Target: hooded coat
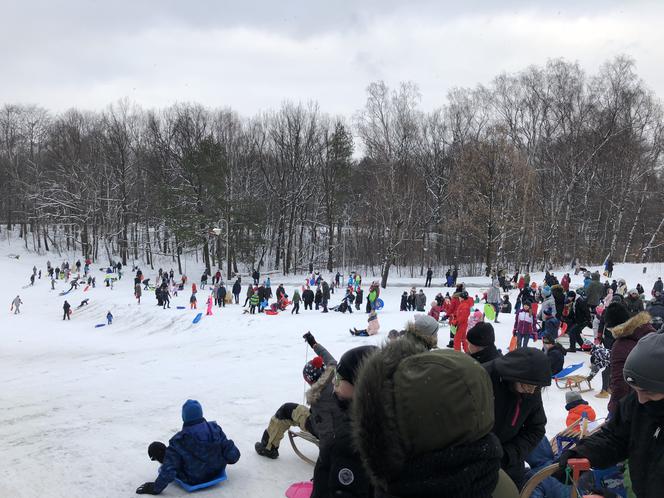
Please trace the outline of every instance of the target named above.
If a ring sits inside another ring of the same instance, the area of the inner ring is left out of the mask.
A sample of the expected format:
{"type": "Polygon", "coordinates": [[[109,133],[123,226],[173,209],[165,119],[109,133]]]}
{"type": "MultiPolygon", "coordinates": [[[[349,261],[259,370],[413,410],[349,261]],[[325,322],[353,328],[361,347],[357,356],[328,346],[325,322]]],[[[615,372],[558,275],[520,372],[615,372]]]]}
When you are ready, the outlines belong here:
{"type": "Polygon", "coordinates": [[[365,363],[356,382],[356,397],[353,408],[355,441],[374,486],[376,498],[444,498],[459,497],[492,498],[517,498],[518,493],[514,485],[500,468],[501,448],[498,440],[491,432],[493,417],[490,380],[481,367],[462,353],[446,350],[428,352],[425,344],[405,337],[387,345],[365,363]]]}
{"type": "Polygon", "coordinates": [[[170,439],[163,462],[154,486],[155,492],[160,493],[171,482],[176,478],[190,484],[199,484],[210,480],[218,476],[225,468],[227,464],[234,464],[240,459],[240,453],[233,441],[228,439],[217,423],[213,421],[207,422],[204,418],[193,424],[185,424],[182,430],[176,434],[170,439]]]}
{"type": "Polygon", "coordinates": [[[608,407],[609,413],[613,414],[617,410],[619,401],[632,391],[624,380],[623,375],[624,364],[629,354],[636,345],[639,340],[647,334],[656,331],[650,322],[652,317],[646,312],[641,312],[620,325],[616,326],[611,329],[612,334],[615,340],[611,349],[611,376],[610,383],[611,395],[608,407]]]}
{"type": "Polygon", "coordinates": [[[316,343],[313,347],[315,353],[323,358],[323,362],[325,366],[325,370],[318,380],[310,387],[306,394],[306,399],[307,403],[310,407],[310,421],[313,433],[321,440],[325,440],[333,435],[333,420],[340,416],[340,410],[333,393],[333,380],[335,375],[337,362],[335,358],[320,344],[316,343]]]}
{"type": "Polygon", "coordinates": [[[495,423],[492,431],[500,441],[504,452],[501,466],[519,488],[524,484],[524,462],[526,457],[537,445],[545,434],[545,428],[547,420],[539,390],[529,396],[515,392],[514,383],[519,382],[541,386],[551,385],[551,370],[549,361],[544,353],[534,348],[520,348],[489,363],[483,365],[489,374],[493,386],[495,423]]]}
{"type": "Polygon", "coordinates": [[[603,296],[603,286],[600,281],[600,276],[599,272],[594,272],[591,277],[591,281],[586,290],[586,296],[588,305],[594,307],[598,305],[603,296]]]}
{"type": "Polygon", "coordinates": [[[564,366],[564,359],[566,355],[566,351],[564,347],[557,342],[552,348],[547,350],[546,353],[551,365],[551,375],[554,376],[558,374],[562,370],[564,366]]]}
{"type": "Polygon", "coordinates": [[[603,425],[599,431],[581,440],[573,450],[573,457],[581,456],[589,459],[594,468],[604,469],[628,459],[633,492],[640,498],[661,498],[664,485],[664,436],[660,434],[664,421],[651,415],[643,404],[639,403],[636,394],[632,392],[620,401],[612,417],[603,425]]]}
{"type": "Polygon", "coordinates": [[[502,356],[501,351],[497,349],[495,345],[493,344],[488,346],[477,352],[469,354],[471,357],[481,364],[487,363],[496,359],[502,356]]]}

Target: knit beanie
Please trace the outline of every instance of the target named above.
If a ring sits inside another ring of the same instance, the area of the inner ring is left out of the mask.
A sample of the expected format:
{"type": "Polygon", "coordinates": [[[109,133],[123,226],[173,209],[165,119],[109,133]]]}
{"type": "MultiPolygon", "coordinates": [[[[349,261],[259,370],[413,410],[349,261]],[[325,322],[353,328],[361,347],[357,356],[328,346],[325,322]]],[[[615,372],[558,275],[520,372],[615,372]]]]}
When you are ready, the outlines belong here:
{"type": "Polygon", "coordinates": [[[547,285],[545,285],[542,289],[542,295],[545,297],[549,297],[551,294],[551,288],[547,285]]]}
{"type": "Polygon", "coordinates": [[[317,356],[313,358],[313,359],[306,363],[303,369],[303,375],[304,379],[309,385],[313,385],[321,376],[325,369],[325,367],[322,356],[317,356]]]}
{"type": "Polygon", "coordinates": [[[376,346],[362,346],[351,349],[343,354],[337,365],[336,371],[340,378],[353,385],[362,362],[365,358],[378,349],[376,346]]]}
{"type": "Polygon", "coordinates": [[[583,399],[579,393],[573,391],[570,391],[566,392],[565,397],[566,404],[569,404],[573,402],[578,401],[583,399]]]}
{"type": "Polygon", "coordinates": [[[490,323],[484,322],[479,322],[468,331],[466,338],[469,343],[479,347],[484,347],[492,345],[495,343],[495,335],[493,327],[490,323]]]}
{"type": "Polygon", "coordinates": [[[198,401],[189,399],[182,405],[182,419],[184,423],[192,422],[203,418],[203,414],[202,407],[198,401]]]}
{"type": "Polygon", "coordinates": [[[654,333],[650,333],[643,337],[637,344],[630,353],[624,365],[623,374],[625,380],[628,384],[656,393],[664,393],[664,370],[661,365],[664,364],[664,334],[654,333]]]}
{"type": "Polygon", "coordinates": [[[629,312],[625,305],[619,302],[612,302],[604,311],[604,316],[605,326],[609,329],[622,324],[626,322],[630,317],[629,312]]]}
{"type": "Polygon", "coordinates": [[[414,317],[413,322],[407,326],[406,330],[423,339],[431,347],[437,346],[437,334],[439,326],[438,322],[435,319],[428,315],[423,314],[419,314],[414,317]]]}

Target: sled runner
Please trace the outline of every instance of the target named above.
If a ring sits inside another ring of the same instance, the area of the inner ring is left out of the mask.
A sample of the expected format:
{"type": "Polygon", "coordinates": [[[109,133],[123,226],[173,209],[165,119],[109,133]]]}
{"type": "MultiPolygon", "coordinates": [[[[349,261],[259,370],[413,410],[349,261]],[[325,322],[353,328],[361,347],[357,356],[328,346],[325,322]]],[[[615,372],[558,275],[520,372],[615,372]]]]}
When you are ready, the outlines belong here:
{"type": "Polygon", "coordinates": [[[214,486],[218,484],[227,480],[227,475],[224,469],[219,476],[209,481],[195,485],[191,485],[180,480],[175,477],[175,482],[186,491],[190,493],[198,490],[203,489],[214,486]]]}
{"type": "Polygon", "coordinates": [[[300,458],[311,465],[315,465],[315,460],[312,460],[302,453],[298,448],[294,440],[298,437],[315,445],[318,447],[319,443],[319,439],[307,432],[301,431],[295,432],[291,430],[288,430],[288,434],[289,440],[294,451],[300,458]]]}
{"type": "Polygon", "coordinates": [[[195,317],[192,322],[194,324],[198,323],[201,319],[203,314],[202,313],[198,313],[195,317]]]}
{"type": "Polygon", "coordinates": [[[313,485],[311,481],[306,481],[292,484],[287,490],[285,494],[286,498],[309,498],[313,490],[313,485]]]}
{"type": "Polygon", "coordinates": [[[582,367],[583,363],[578,363],[565,368],[556,375],[552,377],[556,385],[560,389],[569,389],[570,391],[587,392],[592,390],[591,384],[587,377],[582,375],[569,375],[582,367]],[[587,382],[587,388],[582,384],[587,382]]]}

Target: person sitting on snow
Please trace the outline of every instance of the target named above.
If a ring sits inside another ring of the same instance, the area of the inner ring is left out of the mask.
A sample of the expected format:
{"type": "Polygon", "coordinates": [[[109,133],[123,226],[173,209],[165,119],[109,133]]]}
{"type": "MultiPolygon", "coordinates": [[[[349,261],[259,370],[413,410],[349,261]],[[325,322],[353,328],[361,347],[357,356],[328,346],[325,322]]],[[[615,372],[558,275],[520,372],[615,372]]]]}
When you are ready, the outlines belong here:
{"type": "Polygon", "coordinates": [[[377,334],[380,328],[376,311],[372,310],[368,318],[367,329],[359,330],[355,328],[350,329],[350,334],[357,336],[368,336],[377,334]]]}
{"type": "Polygon", "coordinates": [[[146,482],[136,490],[136,494],[145,494],[158,495],[176,478],[191,485],[201,484],[217,477],[223,472],[228,464],[234,464],[240,459],[240,452],[232,440],[228,439],[219,425],[215,421],[208,422],[203,416],[202,408],[199,402],[195,400],[187,400],[182,407],[182,416],[183,424],[182,429],[171,438],[168,447],[161,442],[152,442],[148,448],[148,454],[151,460],[161,463],[157,479],[153,482],[146,482]]]}

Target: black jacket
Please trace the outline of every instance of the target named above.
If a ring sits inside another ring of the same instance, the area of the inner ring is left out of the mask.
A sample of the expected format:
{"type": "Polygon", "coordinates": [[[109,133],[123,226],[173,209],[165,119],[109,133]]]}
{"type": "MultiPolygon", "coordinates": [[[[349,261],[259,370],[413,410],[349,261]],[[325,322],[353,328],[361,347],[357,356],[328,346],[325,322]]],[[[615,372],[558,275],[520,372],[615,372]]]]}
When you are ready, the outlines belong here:
{"type": "Polygon", "coordinates": [[[577,298],[574,304],[574,324],[580,325],[591,326],[591,320],[590,311],[588,306],[588,302],[582,297],[577,297],[577,298]]]}
{"type": "Polygon", "coordinates": [[[350,498],[354,497],[369,498],[373,496],[371,484],[362,463],[359,453],[355,448],[352,435],[350,412],[345,411],[342,415],[334,419],[334,432],[331,436],[320,439],[320,446],[319,455],[314,469],[312,498],[350,498]]]}
{"type": "Polygon", "coordinates": [[[564,358],[566,354],[566,350],[560,344],[556,343],[553,348],[546,351],[546,353],[551,365],[551,376],[558,374],[563,368],[564,364],[564,358]]]}
{"type": "Polygon", "coordinates": [[[312,290],[311,289],[307,289],[302,292],[302,299],[305,303],[310,304],[308,303],[313,303],[314,299],[314,294],[312,290]]]}
{"type": "Polygon", "coordinates": [[[640,498],[650,498],[661,497],[664,489],[664,418],[655,418],[648,413],[643,405],[639,403],[636,394],[632,392],[620,401],[619,406],[614,415],[598,432],[580,441],[573,451],[578,455],[589,459],[594,468],[606,468],[629,458],[630,475],[634,493],[640,498]]]}
{"type": "Polygon", "coordinates": [[[327,282],[323,282],[322,285],[322,296],[323,300],[329,300],[330,298],[330,290],[329,286],[327,282]]]}
{"type": "Polygon", "coordinates": [[[531,395],[522,395],[514,391],[514,382],[519,381],[545,386],[551,383],[549,362],[545,354],[535,348],[520,348],[483,365],[489,374],[493,385],[495,422],[493,432],[500,440],[504,453],[501,466],[519,488],[525,483],[524,468],[524,460],[545,435],[545,428],[547,420],[539,390],[531,395]]]}
{"type": "Polygon", "coordinates": [[[495,345],[491,345],[486,347],[482,350],[475,353],[469,355],[481,364],[487,363],[496,359],[502,356],[501,351],[497,349],[495,345]]]}

